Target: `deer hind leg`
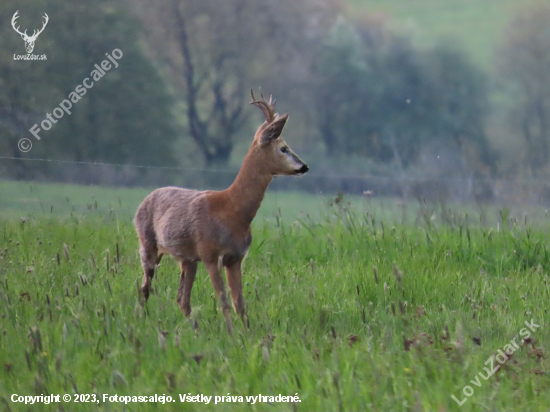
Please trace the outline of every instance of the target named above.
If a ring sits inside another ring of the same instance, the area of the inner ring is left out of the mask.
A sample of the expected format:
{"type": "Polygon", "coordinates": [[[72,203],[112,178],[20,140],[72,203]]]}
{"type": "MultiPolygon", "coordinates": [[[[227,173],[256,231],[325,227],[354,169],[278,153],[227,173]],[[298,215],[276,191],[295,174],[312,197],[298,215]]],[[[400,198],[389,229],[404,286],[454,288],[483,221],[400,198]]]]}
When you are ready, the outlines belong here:
{"type": "Polygon", "coordinates": [[[204,263],[208,272],[215,291],[217,296],[221,303],[223,313],[226,323],[228,333],[231,334],[232,330],[231,312],[231,308],[228,301],[226,293],[223,279],[220,274],[220,268],[217,260],[204,263]]]}
{"type": "Polygon", "coordinates": [[[225,266],[226,270],[226,275],[232,299],[233,307],[235,311],[241,318],[245,327],[248,327],[248,324],[245,312],[244,301],[242,290],[242,275],[241,268],[242,260],[238,260],[237,262],[231,263],[225,266]]]}
{"type": "Polygon", "coordinates": [[[190,317],[191,311],[190,300],[192,287],[194,282],[197,269],[197,262],[182,261],[180,264],[181,269],[180,282],[178,290],[177,301],[183,313],[186,317],[190,317]]]}
{"type": "Polygon", "coordinates": [[[141,262],[144,270],[143,280],[141,289],[144,297],[147,302],[150,294],[150,290],[152,279],[154,276],[155,266],[161,261],[162,254],[159,254],[156,245],[152,245],[148,243],[142,243],[140,249],[141,262]]]}

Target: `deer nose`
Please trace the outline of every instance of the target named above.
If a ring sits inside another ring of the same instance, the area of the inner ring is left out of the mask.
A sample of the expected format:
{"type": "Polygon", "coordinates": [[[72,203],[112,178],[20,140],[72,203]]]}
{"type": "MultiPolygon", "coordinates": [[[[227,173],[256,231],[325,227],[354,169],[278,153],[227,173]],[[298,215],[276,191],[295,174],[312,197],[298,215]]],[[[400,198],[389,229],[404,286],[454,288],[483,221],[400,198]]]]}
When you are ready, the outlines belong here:
{"type": "Polygon", "coordinates": [[[304,165],[299,169],[298,168],[297,173],[301,174],[305,174],[309,169],[309,168],[306,164],[302,164],[304,165]]]}

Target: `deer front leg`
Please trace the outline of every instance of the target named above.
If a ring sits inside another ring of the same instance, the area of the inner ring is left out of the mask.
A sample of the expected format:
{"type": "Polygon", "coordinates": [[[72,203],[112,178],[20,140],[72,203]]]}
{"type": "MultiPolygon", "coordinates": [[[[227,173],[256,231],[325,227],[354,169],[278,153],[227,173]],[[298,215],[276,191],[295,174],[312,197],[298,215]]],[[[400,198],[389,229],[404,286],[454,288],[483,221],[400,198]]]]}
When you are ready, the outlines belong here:
{"type": "Polygon", "coordinates": [[[180,262],[181,271],[179,288],[178,289],[177,301],[183,313],[187,317],[189,317],[191,313],[190,300],[192,287],[194,282],[197,269],[197,262],[180,262]]]}
{"type": "Polygon", "coordinates": [[[241,273],[242,258],[236,262],[226,265],[226,275],[232,299],[233,307],[235,311],[241,318],[246,329],[248,326],[245,311],[243,294],[242,291],[242,271],[241,273]]]}
{"type": "Polygon", "coordinates": [[[220,269],[218,266],[218,261],[205,262],[206,268],[208,272],[215,291],[217,296],[221,303],[223,313],[226,323],[228,334],[231,334],[232,330],[231,309],[225,291],[225,286],[222,278],[220,274],[220,269]]]}

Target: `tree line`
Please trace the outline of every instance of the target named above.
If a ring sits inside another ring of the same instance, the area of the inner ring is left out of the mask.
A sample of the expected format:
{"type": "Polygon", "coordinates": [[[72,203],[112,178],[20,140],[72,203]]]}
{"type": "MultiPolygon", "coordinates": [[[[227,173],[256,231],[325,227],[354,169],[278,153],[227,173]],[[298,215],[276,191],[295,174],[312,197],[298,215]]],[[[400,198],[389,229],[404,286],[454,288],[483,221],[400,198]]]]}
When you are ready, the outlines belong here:
{"type": "MultiPolygon", "coordinates": [[[[347,17],[343,3],[333,0],[281,0],[277,2],[250,0],[100,0],[93,2],[6,0],[0,6],[0,154],[9,157],[39,157],[67,160],[165,166],[190,165],[213,167],[230,165],[235,148],[260,121],[248,107],[249,89],[261,87],[282,101],[280,109],[296,120],[295,137],[312,153],[325,159],[353,159],[373,165],[373,170],[390,170],[394,173],[409,173],[433,162],[433,153],[447,153],[454,167],[447,172],[459,175],[493,175],[521,171],[535,176],[547,173],[550,163],[550,34],[546,24],[550,17],[550,6],[541,1],[516,9],[496,51],[495,68],[484,69],[473,63],[465,52],[449,42],[422,49],[391,17],[378,15],[347,17]],[[53,109],[116,47],[125,53],[116,70],[111,70],[71,111],[38,141],[33,141],[32,156],[21,152],[16,144],[22,137],[32,138],[29,129],[53,109]],[[18,9],[21,30],[40,27],[41,16],[47,11],[50,19],[47,28],[39,35],[34,52],[47,55],[47,61],[14,60],[13,54],[25,54],[24,43],[8,22],[18,9]],[[507,158],[498,147],[498,138],[490,125],[496,121],[520,150],[507,158]]],[[[23,162],[16,168],[0,168],[2,176],[25,177],[28,167],[23,162]]],[[[46,164],[41,166],[45,176],[51,171],[46,164]]]]}

